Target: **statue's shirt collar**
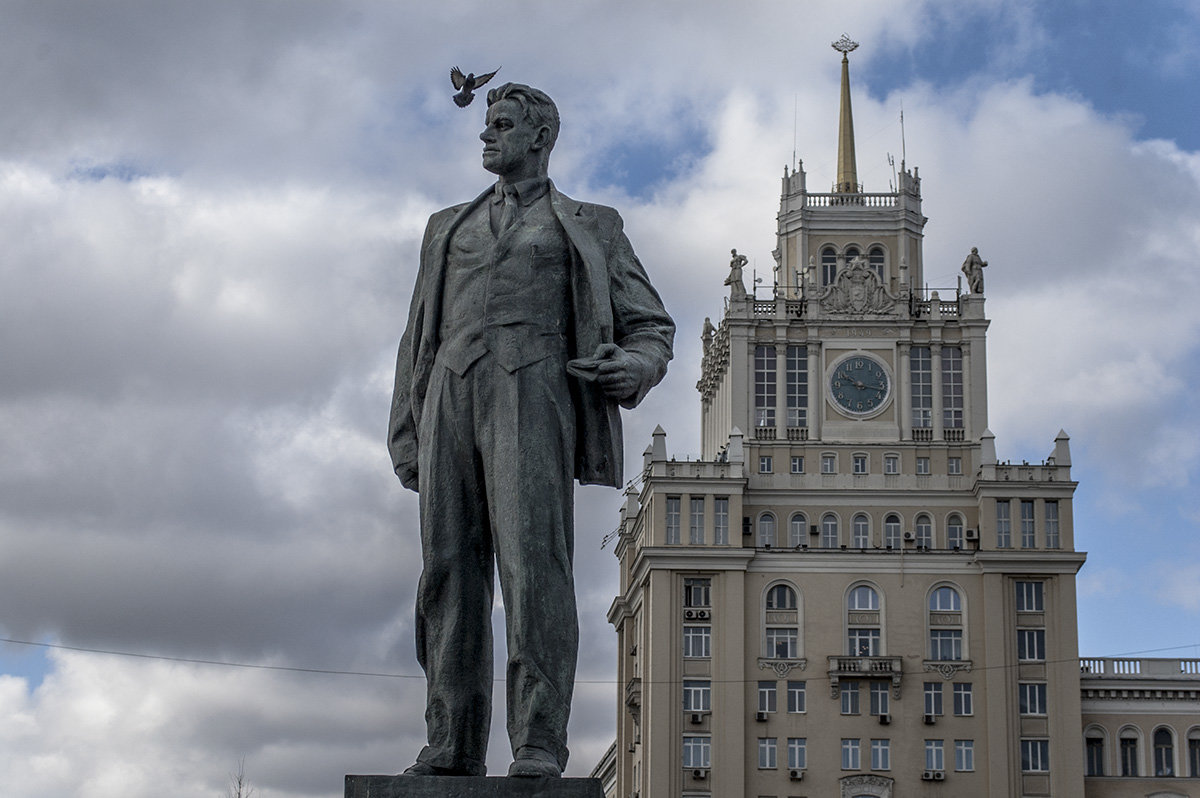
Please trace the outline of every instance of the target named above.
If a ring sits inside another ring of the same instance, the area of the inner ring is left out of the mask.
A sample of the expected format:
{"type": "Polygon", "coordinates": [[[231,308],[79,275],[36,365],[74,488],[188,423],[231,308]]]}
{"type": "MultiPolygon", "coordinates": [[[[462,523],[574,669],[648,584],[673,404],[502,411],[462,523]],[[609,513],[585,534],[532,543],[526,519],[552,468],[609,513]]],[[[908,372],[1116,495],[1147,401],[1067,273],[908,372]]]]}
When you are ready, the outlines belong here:
{"type": "Polygon", "coordinates": [[[517,201],[522,207],[526,207],[539,199],[548,192],[550,183],[547,177],[535,177],[514,183],[503,183],[498,181],[495,185],[494,190],[493,202],[501,204],[504,200],[504,193],[506,189],[513,193],[517,201]]]}

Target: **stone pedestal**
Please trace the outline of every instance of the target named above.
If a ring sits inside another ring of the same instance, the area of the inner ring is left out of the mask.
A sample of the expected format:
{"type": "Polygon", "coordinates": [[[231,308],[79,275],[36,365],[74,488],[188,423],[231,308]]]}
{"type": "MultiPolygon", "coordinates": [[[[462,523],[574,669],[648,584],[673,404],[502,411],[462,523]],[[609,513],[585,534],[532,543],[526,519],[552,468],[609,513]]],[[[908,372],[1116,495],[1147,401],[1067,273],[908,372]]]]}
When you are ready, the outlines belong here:
{"type": "Polygon", "coordinates": [[[369,775],[347,775],[345,781],[345,798],[604,798],[601,782],[596,779],[560,778],[460,777],[369,775]]]}

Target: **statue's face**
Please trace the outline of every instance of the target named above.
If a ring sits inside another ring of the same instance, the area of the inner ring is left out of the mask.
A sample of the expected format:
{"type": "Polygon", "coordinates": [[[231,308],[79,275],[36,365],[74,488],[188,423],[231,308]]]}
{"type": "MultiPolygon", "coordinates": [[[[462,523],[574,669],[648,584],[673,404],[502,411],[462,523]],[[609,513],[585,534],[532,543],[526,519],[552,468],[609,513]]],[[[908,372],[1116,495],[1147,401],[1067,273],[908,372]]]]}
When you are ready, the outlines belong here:
{"type": "Polygon", "coordinates": [[[539,131],[526,117],[520,104],[516,100],[504,99],[498,101],[489,107],[486,116],[486,127],[479,137],[484,143],[482,162],[485,169],[500,176],[529,176],[520,173],[527,172],[537,161],[534,145],[539,131]]]}

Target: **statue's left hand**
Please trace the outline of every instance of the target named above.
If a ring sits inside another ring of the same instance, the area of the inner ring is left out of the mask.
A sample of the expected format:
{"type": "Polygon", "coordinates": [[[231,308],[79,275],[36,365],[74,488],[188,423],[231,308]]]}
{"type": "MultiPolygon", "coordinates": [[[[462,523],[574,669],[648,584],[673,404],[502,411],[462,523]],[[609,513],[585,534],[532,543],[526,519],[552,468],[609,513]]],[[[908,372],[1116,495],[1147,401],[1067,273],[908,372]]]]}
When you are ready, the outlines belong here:
{"type": "Polygon", "coordinates": [[[641,379],[641,371],[640,362],[633,356],[614,344],[606,343],[597,348],[595,358],[604,358],[597,369],[597,381],[607,396],[620,400],[629,397],[638,390],[641,379]]]}

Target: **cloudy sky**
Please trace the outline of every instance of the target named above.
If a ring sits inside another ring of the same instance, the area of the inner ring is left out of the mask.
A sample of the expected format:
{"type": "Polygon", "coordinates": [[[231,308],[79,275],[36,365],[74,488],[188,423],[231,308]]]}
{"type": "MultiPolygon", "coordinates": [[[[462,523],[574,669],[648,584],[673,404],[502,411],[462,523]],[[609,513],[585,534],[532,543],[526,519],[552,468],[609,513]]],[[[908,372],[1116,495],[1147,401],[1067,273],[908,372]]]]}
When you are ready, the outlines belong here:
{"type": "MultiPolygon", "coordinates": [[[[340,795],[345,772],[398,772],[423,741],[423,682],[413,654],[411,612],[419,559],[416,500],[392,477],[384,444],[395,345],[402,330],[425,218],[439,207],[472,197],[489,182],[479,163],[482,102],[462,111],[450,102],[449,66],[535,84],[557,99],[565,122],[550,171],[565,193],[620,207],[630,236],[681,329],[668,379],[627,422],[627,458],[635,461],[657,422],[678,454],[698,451],[698,335],[704,315],[718,315],[730,246],[769,271],[781,172],[796,154],[816,187],[834,181],[839,56],[828,45],[845,32],[863,44],[851,57],[860,175],[868,190],[887,191],[904,109],[906,158],[923,176],[926,276],[931,286],[952,286],[971,245],[988,260],[990,418],[1001,458],[1042,460],[1061,427],[1073,437],[1077,542],[1090,556],[1079,582],[1081,651],[1095,656],[1163,649],[1162,656],[1200,656],[1200,358],[1200,126],[1200,11],[1190,2],[915,0],[768,2],[440,2],[214,2],[6,0],[0,4],[0,601],[0,636],[0,656],[0,763],[8,797],[218,795],[240,759],[262,798],[340,795]]],[[[616,588],[616,560],[599,543],[616,522],[616,491],[580,489],[577,555],[584,643],[572,727],[572,774],[588,771],[613,737],[615,641],[603,617],[616,588]]],[[[497,726],[489,762],[494,773],[507,767],[507,740],[497,726]]]]}

